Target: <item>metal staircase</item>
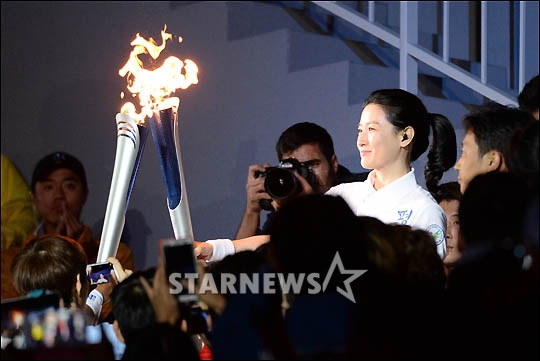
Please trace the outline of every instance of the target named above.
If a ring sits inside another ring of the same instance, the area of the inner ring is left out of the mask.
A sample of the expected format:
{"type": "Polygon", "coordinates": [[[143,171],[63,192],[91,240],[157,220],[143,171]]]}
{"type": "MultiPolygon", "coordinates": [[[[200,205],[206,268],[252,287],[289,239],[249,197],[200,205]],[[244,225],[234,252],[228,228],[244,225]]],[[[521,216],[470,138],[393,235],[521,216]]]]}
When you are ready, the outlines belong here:
{"type": "Polygon", "coordinates": [[[487,101],[493,101],[503,104],[517,106],[517,95],[527,81],[538,72],[538,2],[521,1],[517,2],[498,2],[490,1],[472,2],[429,1],[423,2],[407,1],[272,1],[268,3],[282,5],[296,21],[309,31],[342,39],[358,56],[361,62],[399,69],[399,87],[417,94],[419,90],[427,94],[461,102],[465,104],[481,105],[487,101]]]}

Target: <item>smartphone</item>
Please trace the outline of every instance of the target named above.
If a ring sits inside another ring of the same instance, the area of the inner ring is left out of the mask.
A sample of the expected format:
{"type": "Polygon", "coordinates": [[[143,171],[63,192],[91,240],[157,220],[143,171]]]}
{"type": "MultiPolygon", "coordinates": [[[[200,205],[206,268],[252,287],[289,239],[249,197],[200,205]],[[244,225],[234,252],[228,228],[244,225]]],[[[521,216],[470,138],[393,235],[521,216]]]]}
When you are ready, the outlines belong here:
{"type": "Polygon", "coordinates": [[[111,272],[115,270],[111,262],[101,262],[100,263],[88,264],[86,268],[87,276],[89,280],[91,285],[96,285],[102,283],[106,283],[110,282],[111,272]]]}
{"type": "MultiPolygon", "coordinates": [[[[186,238],[180,239],[169,238],[161,241],[162,254],[165,265],[167,278],[169,280],[173,279],[175,280],[174,284],[178,285],[181,279],[194,278],[195,284],[197,284],[197,271],[196,262],[194,254],[194,243],[193,239],[186,238]],[[185,277],[187,273],[189,276],[185,277]]],[[[181,303],[198,302],[199,300],[198,296],[194,293],[189,293],[188,287],[182,287],[181,291],[174,294],[178,294],[178,299],[181,303]]]]}
{"type": "Polygon", "coordinates": [[[2,314],[1,323],[2,330],[7,329],[17,329],[25,322],[27,314],[33,311],[41,311],[51,308],[56,309],[59,307],[61,296],[57,291],[37,290],[28,295],[20,297],[2,300],[1,305],[2,314]]]}
{"type": "MultiPolygon", "coordinates": [[[[58,346],[79,347],[94,342],[95,337],[91,338],[93,330],[95,335],[96,327],[86,327],[92,325],[92,321],[86,312],[81,309],[68,309],[60,306],[61,294],[55,291],[41,290],[35,290],[26,296],[2,301],[1,305],[2,315],[2,347],[3,351],[10,343],[14,349],[23,350],[50,348],[58,346]]],[[[101,332],[101,328],[98,328],[97,332],[101,332]]]]}
{"type": "Polygon", "coordinates": [[[30,327],[35,323],[34,320],[58,309],[60,304],[61,295],[57,291],[40,290],[36,290],[25,296],[4,300],[1,303],[1,320],[2,350],[11,342],[16,349],[34,348],[36,340],[31,337],[30,327]]]}
{"type": "Polygon", "coordinates": [[[205,334],[209,332],[209,330],[206,312],[202,310],[200,306],[187,306],[182,309],[182,317],[186,320],[187,330],[188,334],[193,334],[191,335],[200,334],[205,334]]]}

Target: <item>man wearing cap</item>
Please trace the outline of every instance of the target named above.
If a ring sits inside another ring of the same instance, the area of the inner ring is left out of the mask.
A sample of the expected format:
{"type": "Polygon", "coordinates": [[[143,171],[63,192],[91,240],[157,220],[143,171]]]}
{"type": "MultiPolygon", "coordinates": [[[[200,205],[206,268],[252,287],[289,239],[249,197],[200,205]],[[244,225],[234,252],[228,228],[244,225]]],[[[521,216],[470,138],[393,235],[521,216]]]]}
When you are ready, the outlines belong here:
{"type": "MultiPolygon", "coordinates": [[[[95,240],[89,227],[81,222],[80,217],[89,192],[84,168],[81,162],[72,155],[62,152],[55,152],[41,159],[37,164],[32,175],[30,198],[40,218],[41,222],[32,234],[24,241],[23,246],[38,236],[45,234],[58,234],[72,238],[82,245],[88,257],[88,263],[95,263],[99,247],[99,241],[95,240]]],[[[125,269],[134,269],[134,258],[132,250],[124,243],[120,243],[116,257],[125,269]]],[[[2,281],[2,299],[19,296],[8,289],[2,281]]],[[[12,261],[6,259],[2,253],[2,280],[6,277],[4,266],[9,267],[12,261]]]]}
{"type": "Polygon", "coordinates": [[[31,181],[31,199],[34,206],[41,219],[41,223],[29,237],[25,243],[38,236],[45,234],[60,234],[78,241],[83,246],[90,263],[97,258],[98,244],[93,238],[91,229],[80,222],[81,213],[88,196],[88,190],[85,172],[84,168],[80,161],[71,155],[63,152],[55,152],[41,159],[34,169],[31,181]]]}

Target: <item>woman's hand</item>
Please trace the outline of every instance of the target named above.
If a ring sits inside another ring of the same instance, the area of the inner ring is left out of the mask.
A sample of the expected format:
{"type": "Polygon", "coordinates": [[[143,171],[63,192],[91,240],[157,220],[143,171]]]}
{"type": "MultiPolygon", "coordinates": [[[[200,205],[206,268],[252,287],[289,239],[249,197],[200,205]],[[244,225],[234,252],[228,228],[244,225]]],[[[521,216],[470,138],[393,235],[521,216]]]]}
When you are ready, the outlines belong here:
{"type": "Polygon", "coordinates": [[[194,252],[196,259],[207,261],[210,259],[213,253],[213,245],[209,243],[205,242],[199,242],[195,241],[194,243],[195,249],[194,247],[194,252]]]}
{"type": "Polygon", "coordinates": [[[113,274],[116,281],[116,284],[121,282],[131,275],[133,272],[132,270],[124,269],[119,260],[113,257],[110,257],[106,260],[112,264],[113,264],[114,270],[113,274]]]}

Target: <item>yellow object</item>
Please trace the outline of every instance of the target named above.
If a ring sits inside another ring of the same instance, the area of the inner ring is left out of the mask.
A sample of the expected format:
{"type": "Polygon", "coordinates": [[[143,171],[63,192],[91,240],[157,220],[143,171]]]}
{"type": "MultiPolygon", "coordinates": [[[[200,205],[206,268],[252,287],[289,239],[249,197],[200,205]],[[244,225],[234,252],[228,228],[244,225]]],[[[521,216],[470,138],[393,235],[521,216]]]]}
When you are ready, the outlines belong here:
{"type": "Polygon", "coordinates": [[[16,167],[3,153],[1,156],[1,232],[2,236],[1,241],[1,249],[3,250],[13,246],[18,247],[22,245],[22,241],[26,239],[36,226],[36,223],[30,197],[30,191],[26,182],[16,167]]]}

